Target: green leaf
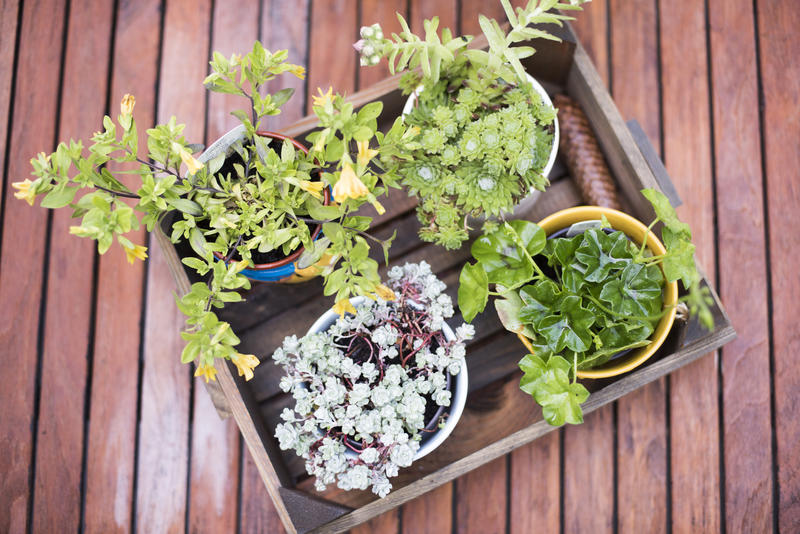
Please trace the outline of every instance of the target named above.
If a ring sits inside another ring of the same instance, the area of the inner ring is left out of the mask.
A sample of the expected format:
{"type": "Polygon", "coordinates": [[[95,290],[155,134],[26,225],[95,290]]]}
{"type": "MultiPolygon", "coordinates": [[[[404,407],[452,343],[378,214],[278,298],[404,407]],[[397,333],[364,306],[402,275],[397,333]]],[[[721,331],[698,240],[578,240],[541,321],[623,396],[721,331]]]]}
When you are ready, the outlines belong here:
{"type": "Polygon", "coordinates": [[[504,294],[502,299],[495,300],[495,307],[498,317],[505,328],[511,332],[524,335],[525,337],[532,338],[535,336],[534,331],[521,319],[521,310],[523,307],[523,302],[515,292],[511,291],[504,294]]]}
{"type": "Polygon", "coordinates": [[[41,203],[42,207],[54,209],[60,208],[66,206],[71,203],[78,189],[74,187],[67,187],[64,183],[52,189],[44,198],[41,203]]]}
{"type": "Polygon", "coordinates": [[[478,261],[480,266],[486,271],[489,283],[501,284],[507,287],[514,287],[530,279],[533,273],[533,269],[523,252],[519,248],[504,231],[500,230],[478,238],[471,246],[471,253],[478,261]]]}
{"type": "Polygon", "coordinates": [[[381,114],[383,108],[383,104],[380,100],[375,102],[371,102],[363,106],[358,112],[357,116],[358,122],[363,124],[370,120],[375,119],[381,114]]]}
{"type": "Polygon", "coordinates": [[[539,321],[551,313],[552,310],[556,309],[561,298],[561,291],[556,283],[549,279],[539,280],[536,284],[523,286],[519,293],[521,299],[524,304],[520,311],[519,319],[534,326],[538,325],[539,321]]]}
{"type": "Polygon", "coordinates": [[[583,352],[589,349],[592,338],[589,328],[595,321],[594,315],[588,310],[581,306],[581,298],[574,295],[564,297],[559,303],[557,314],[547,316],[539,321],[538,329],[547,341],[548,346],[557,354],[567,348],[576,352],[583,352]]]}
{"type": "Polygon", "coordinates": [[[580,384],[570,382],[570,374],[571,366],[562,356],[552,356],[545,361],[540,356],[529,354],[520,361],[519,365],[524,374],[520,382],[520,388],[527,393],[532,395],[538,404],[542,406],[544,419],[553,426],[559,426],[565,423],[578,424],[583,422],[581,405],[589,396],[588,390],[580,384]]]}
{"type": "Polygon", "coordinates": [[[658,219],[662,221],[666,227],[672,232],[678,234],[685,234],[687,239],[691,239],[691,231],[689,225],[680,221],[675,210],[670,203],[667,197],[662,192],[649,188],[641,191],[643,195],[652,205],[658,219]]]}
{"type": "Polygon", "coordinates": [[[583,241],[575,252],[575,257],[584,267],[583,269],[573,264],[574,269],[583,272],[586,281],[596,283],[603,282],[614,271],[622,269],[632,261],[628,246],[629,241],[623,232],[617,231],[607,235],[602,229],[592,228],[585,231],[583,241]]]}
{"type": "Polygon", "coordinates": [[[624,268],[617,279],[607,281],[603,286],[599,298],[610,305],[609,307],[615,312],[630,316],[649,316],[658,313],[662,307],[662,285],[663,277],[660,270],[654,265],[647,266],[643,264],[632,263],[624,268]]]}
{"type": "Polygon", "coordinates": [[[169,204],[178,210],[182,212],[192,216],[199,217],[203,215],[203,210],[201,206],[195,202],[191,200],[183,198],[169,200],[169,204]]]}
{"type": "Polygon", "coordinates": [[[662,265],[666,279],[671,282],[681,279],[685,288],[691,287],[693,281],[697,275],[697,271],[694,256],[695,247],[687,238],[685,232],[673,232],[669,227],[665,227],[662,231],[662,239],[667,250],[667,254],[663,259],[662,265]]]}
{"type": "Polygon", "coordinates": [[[483,311],[488,301],[488,279],[486,273],[480,264],[472,264],[468,263],[464,265],[459,278],[458,299],[458,304],[465,321],[471,322],[477,314],[483,311]]]}
{"type": "Polygon", "coordinates": [[[292,88],[285,88],[278,91],[272,95],[272,104],[276,107],[280,107],[284,105],[293,95],[296,89],[292,88]]]}

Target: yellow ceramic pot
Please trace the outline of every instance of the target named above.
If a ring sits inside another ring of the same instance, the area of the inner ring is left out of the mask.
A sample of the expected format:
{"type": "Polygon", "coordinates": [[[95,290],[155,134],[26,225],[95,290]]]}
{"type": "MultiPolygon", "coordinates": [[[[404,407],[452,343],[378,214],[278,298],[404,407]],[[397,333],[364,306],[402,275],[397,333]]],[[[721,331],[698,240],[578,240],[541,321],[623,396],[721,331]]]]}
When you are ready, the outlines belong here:
{"type": "MultiPolygon", "coordinates": [[[[604,215],[614,229],[622,231],[635,243],[641,244],[647,234],[647,247],[655,256],[666,253],[664,246],[652,231],[648,231],[647,227],[635,218],[614,209],[591,206],[580,206],[559,211],[543,219],[538,225],[549,235],[581,221],[598,220],[604,215]]],[[[642,364],[655,353],[665,340],[674,322],[678,297],[678,289],[677,282],[666,283],[663,293],[664,307],[669,310],[659,321],[652,335],[650,344],[635,350],[625,357],[614,359],[598,367],[577,372],[578,378],[604,378],[616,376],[629,371],[642,364]]],[[[523,344],[533,353],[533,348],[527,338],[517,334],[523,344]]]]}

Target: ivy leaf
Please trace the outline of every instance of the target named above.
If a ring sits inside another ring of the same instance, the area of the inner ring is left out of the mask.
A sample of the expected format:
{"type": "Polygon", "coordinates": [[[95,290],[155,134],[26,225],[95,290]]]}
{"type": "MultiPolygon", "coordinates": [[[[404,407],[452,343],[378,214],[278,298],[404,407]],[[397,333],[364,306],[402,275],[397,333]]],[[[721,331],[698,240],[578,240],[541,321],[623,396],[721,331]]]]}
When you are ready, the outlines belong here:
{"type": "Polygon", "coordinates": [[[503,325],[509,331],[523,335],[532,339],[535,335],[533,330],[522,320],[521,313],[523,306],[523,302],[514,290],[504,294],[502,299],[495,300],[495,307],[497,314],[503,325]]]}
{"type": "Polygon", "coordinates": [[[695,277],[697,277],[697,271],[694,259],[695,246],[686,238],[686,234],[672,231],[669,227],[665,227],[662,232],[662,239],[667,250],[667,254],[664,258],[662,263],[666,279],[671,282],[681,279],[685,288],[690,288],[695,277]]]}
{"type": "Polygon", "coordinates": [[[662,307],[662,291],[661,282],[663,278],[658,267],[652,265],[648,266],[641,264],[632,263],[625,267],[618,278],[608,281],[604,284],[599,296],[601,300],[608,303],[613,311],[629,316],[642,315],[646,316],[658,313],[662,307]]]}
{"type": "Polygon", "coordinates": [[[596,283],[603,282],[608,277],[612,270],[621,269],[631,262],[628,252],[628,240],[624,233],[618,231],[608,234],[598,228],[593,228],[584,232],[584,237],[583,241],[575,252],[575,259],[586,267],[582,269],[572,264],[575,269],[583,272],[586,281],[596,283]]]}
{"type": "Polygon", "coordinates": [[[518,248],[504,232],[496,231],[487,235],[483,235],[472,244],[471,253],[478,261],[480,266],[485,270],[489,283],[501,284],[507,287],[512,287],[530,279],[533,273],[533,268],[518,248]]]}
{"type": "Polygon", "coordinates": [[[689,225],[680,221],[675,210],[670,203],[667,197],[661,192],[651,188],[641,190],[641,192],[650,203],[654,210],[658,219],[664,223],[665,227],[673,233],[682,235],[689,240],[691,239],[691,231],[689,225]]]}
{"type": "Polygon", "coordinates": [[[548,279],[539,281],[535,284],[527,285],[521,288],[519,295],[524,305],[520,311],[519,318],[524,322],[538,326],[539,321],[548,315],[552,309],[556,308],[561,293],[559,290],[558,285],[548,279]]]}
{"type": "Polygon", "coordinates": [[[544,361],[540,356],[529,354],[520,361],[519,365],[524,374],[520,383],[520,388],[533,396],[537,403],[542,406],[544,419],[553,426],[559,426],[565,423],[578,424],[583,422],[582,410],[580,405],[588,399],[589,393],[585,387],[577,383],[570,383],[569,374],[572,366],[561,356],[553,356],[544,361]]]}
{"type": "Polygon", "coordinates": [[[540,320],[537,328],[547,341],[548,347],[556,353],[560,353],[566,348],[576,352],[583,352],[589,349],[592,338],[589,328],[595,321],[593,314],[581,306],[581,297],[570,295],[561,300],[558,307],[559,313],[554,315],[550,315],[540,320]]]}
{"type": "Polygon", "coordinates": [[[467,263],[463,268],[459,277],[458,300],[458,304],[465,321],[471,322],[477,314],[483,311],[488,301],[488,286],[489,282],[486,271],[480,264],[473,264],[467,263]]]}

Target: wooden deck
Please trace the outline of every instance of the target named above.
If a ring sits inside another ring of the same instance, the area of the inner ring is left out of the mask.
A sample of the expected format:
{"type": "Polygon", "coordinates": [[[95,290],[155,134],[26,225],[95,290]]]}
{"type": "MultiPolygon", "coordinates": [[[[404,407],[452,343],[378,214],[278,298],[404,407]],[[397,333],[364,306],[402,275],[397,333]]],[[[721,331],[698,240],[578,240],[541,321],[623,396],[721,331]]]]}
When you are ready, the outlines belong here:
{"type": "MultiPolygon", "coordinates": [[[[25,0],[0,0],[0,111],[8,120],[0,135],[2,237],[0,241],[0,367],[0,532],[283,532],[280,523],[234,423],[218,419],[206,392],[179,361],[181,316],[172,299],[173,281],[153,239],[148,263],[130,266],[116,248],[97,258],[92,243],[68,235],[69,215],[31,208],[14,198],[10,183],[29,176],[29,158],[66,137],[86,137],[99,128],[103,113],[115,113],[123,93],[135,93],[139,128],[178,116],[190,140],[211,142],[233,124],[225,97],[207,96],[201,85],[211,49],[228,54],[246,49],[258,37],[269,49],[288,48],[294,62],[308,65],[308,77],[272,128],[301,117],[318,85],[353,92],[386,76],[380,68],[360,69],[350,47],[362,22],[395,27],[394,11],[406,14],[418,30],[423,19],[438,13],[444,24],[470,34],[478,31],[477,14],[502,15],[495,0],[233,0],[25,0]]],[[[587,417],[586,424],[552,433],[359,528],[358,532],[400,533],[659,532],[800,532],[800,336],[792,316],[800,310],[800,280],[790,255],[800,244],[791,222],[800,212],[800,31],[800,15],[793,0],[733,1],[593,0],[574,26],[609,86],[624,117],[637,119],[661,154],[684,203],[679,212],[693,226],[700,260],[716,285],[739,336],[733,343],[587,417]]]]}

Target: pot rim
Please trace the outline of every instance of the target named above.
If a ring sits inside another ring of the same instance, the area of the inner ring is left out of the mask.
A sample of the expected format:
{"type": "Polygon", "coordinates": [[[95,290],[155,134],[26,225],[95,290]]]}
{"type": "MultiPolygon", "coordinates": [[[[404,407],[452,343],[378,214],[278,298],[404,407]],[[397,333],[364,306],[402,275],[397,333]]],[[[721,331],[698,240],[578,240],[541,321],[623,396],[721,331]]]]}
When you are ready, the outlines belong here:
{"type": "MultiPolygon", "coordinates": [[[[443,428],[436,430],[426,442],[422,443],[413,457],[414,462],[430,453],[439,446],[452,432],[459,420],[464,410],[468,391],[468,377],[466,359],[465,357],[463,364],[459,373],[455,376],[448,374],[453,380],[453,388],[450,406],[444,408],[450,411],[443,428]]],[[[336,321],[339,316],[333,309],[329,309],[315,321],[308,331],[306,335],[325,331],[336,321]]],[[[442,332],[448,341],[455,339],[455,334],[447,323],[443,321],[442,332]]],[[[369,299],[364,296],[358,296],[348,299],[355,308],[361,305],[369,299]]]]}
{"type": "MultiPolygon", "coordinates": [[[[667,252],[659,238],[641,222],[632,216],[614,209],[595,206],[579,206],[558,211],[537,223],[548,235],[578,222],[600,219],[604,215],[615,230],[622,231],[637,244],[641,244],[647,234],[647,247],[656,256],[667,252]]],[[[676,306],[678,299],[678,286],[676,281],[665,283],[664,290],[664,307],[670,307],[668,312],[660,319],[646,346],[636,349],[626,357],[610,361],[596,368],[577,371],[577,378],[605,378],[617,376],[640,366],[658,350],[666,339],[673,325],[677,311],[676,306]]],[[[525,337],[518,333],[517,336],[530,352],[534,353],[533,347],[525,337]]],[[[663,275],[663,266],[659,266],[663,275]]]]}
{"type": "MultiPolygon", "coordinates": [[[[297,260],[305,250],[304,246],[300,246],[296,251],[283,259],[268,263],[250,265],[245,269],[259,271],[269,270],[285,266],[297,260]]],[[[276,132],[259,130],[255,133],[262,137],[267,137],[279,140],[288,140],[298,149],[308,155],[308,148],[294,138],[276,132]]],[[[323,205],[329,205],[331,200],[330,188],[326,187],[323,191],[324,195],[323,205]]],[[[322,225],[318,225],[311,236],[312,241],[316,240],[322,229],[322,225]]],[[[220,260],[225,259],[220,252],[214,252],[215,257],[220,260]]]]}

